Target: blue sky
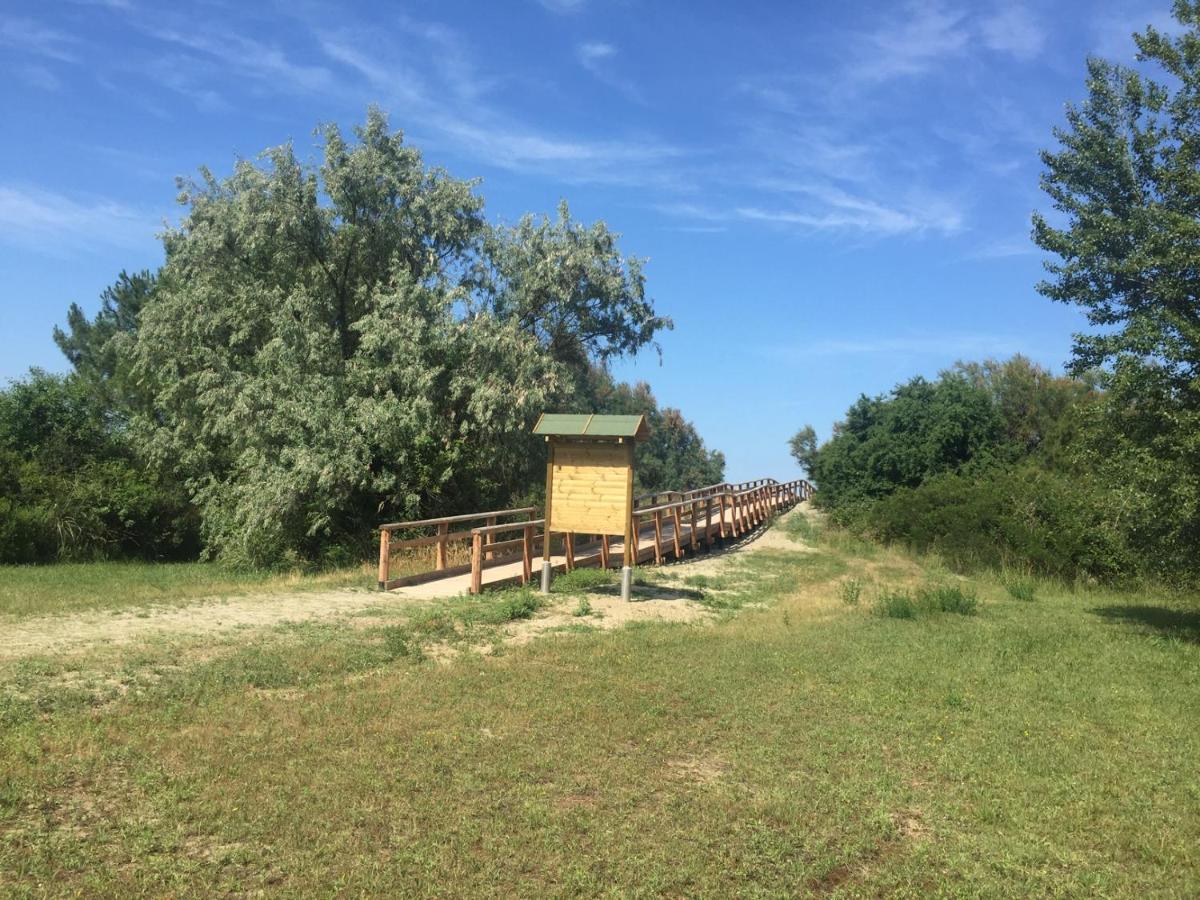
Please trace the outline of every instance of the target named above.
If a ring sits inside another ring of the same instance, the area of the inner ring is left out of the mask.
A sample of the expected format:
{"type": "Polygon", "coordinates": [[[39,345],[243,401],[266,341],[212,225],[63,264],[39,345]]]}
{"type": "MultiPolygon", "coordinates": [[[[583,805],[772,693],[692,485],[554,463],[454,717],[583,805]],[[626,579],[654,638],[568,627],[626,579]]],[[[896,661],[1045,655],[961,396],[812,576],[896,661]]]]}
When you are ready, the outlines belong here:
{"type": "Polygon", "coordinates": [[[662,338],[662,362],[653,352],[615,367],[619,377],[648,379],[662,402],[682,408],[711,445],[726,451],[731,479],[796,474],[785,441],[801,424],[812,423],[823,437],[859,393],[880,393],[914,374],[933,375],[957,359],[1023,353],[1060,370],[1082,317],[1037,295],[1042,260],[1028,239],[1030,212],[1048,206],[1038,190],[1038,149],[1049,145],[1065,101],[1081,99],[1086,55],[1132,60],[1131,31],[1169,23],[1169,3],[1123,2],[813,4],[556,0],[326,4],[299,0],[283,3],[8,0],[0,11],[0,115],[6,139],[0,143],[0,378],[20,377],[29,367],[65,368],[50,334],[72,300],[92,311],[118,271],[158,265],[160,225],[178,218],[173,178],[205,165],[225,174],[235,159],[293,139],[304,155],[315,155],[312,128],[321,121],[353,126],[377,102],[432,162],[461,177],[479,177],[490,217],[510,222],[526,211],[551,212],[562,197],[583,220],[602,218],[622,234],[624,251],[648,258],[649,291],[677,328],[662,338]]]}

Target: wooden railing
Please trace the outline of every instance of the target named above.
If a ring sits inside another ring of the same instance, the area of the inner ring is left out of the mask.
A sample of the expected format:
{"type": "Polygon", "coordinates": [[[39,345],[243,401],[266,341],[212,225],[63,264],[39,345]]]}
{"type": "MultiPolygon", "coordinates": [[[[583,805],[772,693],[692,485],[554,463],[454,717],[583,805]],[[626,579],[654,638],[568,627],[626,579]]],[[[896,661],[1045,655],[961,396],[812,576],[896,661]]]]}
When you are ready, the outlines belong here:
{"type": "MultiPolygon", "coordinates": [[[[472,540],[472,529],[450,531],[450,525],[482,521],[488,526],[496,526],[501,518],[520,517],[528,521],[536,511],[535,507],[518,508],[386,524],[380,527],[380,540],[378,581],[380,590],[388,590],[397,587],[470,571],[474,562],[452,567],[448,566],[448,546],[452,543],[472,540]],[[394,579],[390,577],[392,556],[400,550],[431,545],[435,547],[435,561],[433,570],[394,579]],[[393,532],[418,531],[436,527],[436,533],[395,541],[391,540],[393,532]]],[[[492,559],[494,548],[484,550],[488,559],[492,559]]]]}
{"type": "MultiPolygon", "coordinates": [[[[608,567],[626,562],[636,565],[645,560],[660,564],[669,556],[675,560],[747,534],[768,520],[771,516],[811,497],[814,488],[804,479],[781,483],[769,478],[749,482],[715,484],[687,491],[665,491],[635,496],[631,547],[617,549],[614,559],[609,535],[554,534],[551,539],[560,545],[564,562],[558,564],[570,572],[578,565],[608,567]],[[642,529],[649,531],[647,545],[643,546],[642,529]],[[664,524],[671,526],[664,544],[664,524]]],[[[514,509],[389,524],[380,527],[379,587],[383,590],[470,571],[470,593],[482,591],[484,570],[521,561],[520,573],[488,584],[515,582],[529,584],[546,538],[545,519],[533,519],[534,507],[514,509]],[[437,548],[434,571],[390,579],[390,559],[398,549],[432,545],[437,548]],[[447,566],[447,543],[470,540],[470,563],[452,567],[447,566]],[[391,532],[436,527],[436,534],[392,542],[391,532]],[[483,521],[483,525],[460,531],[449,531],[450,524],[483,521]]]]}

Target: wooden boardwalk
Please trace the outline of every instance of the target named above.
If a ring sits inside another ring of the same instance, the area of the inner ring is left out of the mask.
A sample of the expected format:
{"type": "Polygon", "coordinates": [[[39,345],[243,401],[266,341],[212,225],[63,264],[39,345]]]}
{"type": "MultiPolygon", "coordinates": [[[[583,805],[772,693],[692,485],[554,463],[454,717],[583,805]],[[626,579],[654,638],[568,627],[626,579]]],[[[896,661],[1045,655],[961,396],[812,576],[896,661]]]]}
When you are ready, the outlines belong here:
{"type": "MultiPolygon", "coordinates": [[[[545,520],[532,518],[536,510],[528,507],[384,525],[380,530],[379,586],[382,591],[423,584],[422,594],[477,593],[489,587],[527,583],[540,576],[545,520]],[[426,546],[435,547],[434,569],[400,578],[390,578],[391,557],[397,550],[426,546]],[[447,564],[449,543],[471,542],[471,563],[452,567],[447,564]],[[434,528],[436,533],[393,541],[394,532],[412,532],[434,528]],[[469,526],[473,522],[485,523],[451,532],[450,525],[469,526]]],[[[638,565],[657,564],[694,555],[754,531],[776,515],[811,497],[812,487],[804,480],[780,483],[768,478],[752,482],[713,485],[687,492],[670,491],[638,497],[633,516],[634,551],[628,557],[638,565]]],[[[555,533],[551,538],[551,565],[555,572],[584,567],[618,567],[626,563],[623,538],[555,533]]]]}

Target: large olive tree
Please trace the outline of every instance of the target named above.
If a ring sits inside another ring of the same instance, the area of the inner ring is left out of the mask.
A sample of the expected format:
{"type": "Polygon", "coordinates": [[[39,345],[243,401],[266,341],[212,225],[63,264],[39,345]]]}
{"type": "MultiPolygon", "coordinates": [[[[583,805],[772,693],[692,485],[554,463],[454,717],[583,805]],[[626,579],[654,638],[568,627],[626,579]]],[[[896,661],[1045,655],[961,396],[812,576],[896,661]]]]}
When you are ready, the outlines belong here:
{"type": "Polygon", "coordinates": [[[603,224],[587,228],[570,221],[564,206],[558,221],[494,228],[486,222],[475,186],[431,167],[375,110],[350,141],[334,126],[322,127],[323,159],[317,168],[300,162],[290,144],[266,151],[258,161],[242,160],[224,180],[203,169],[198,180],[180,184],[184,221],[165,235],[166,261],[126,346],[139,387],[154,399],[135,422],[155,461],[183,473],[202,512],[207,546],[227,559],[263,565],[360,545],[380,516],[394,517],[502,501],[529,485],[529,423],[539,409],[564,402],[585,366],[640,349],[665,325],[645,298],[639,261],[624,258],[603,224]]]}

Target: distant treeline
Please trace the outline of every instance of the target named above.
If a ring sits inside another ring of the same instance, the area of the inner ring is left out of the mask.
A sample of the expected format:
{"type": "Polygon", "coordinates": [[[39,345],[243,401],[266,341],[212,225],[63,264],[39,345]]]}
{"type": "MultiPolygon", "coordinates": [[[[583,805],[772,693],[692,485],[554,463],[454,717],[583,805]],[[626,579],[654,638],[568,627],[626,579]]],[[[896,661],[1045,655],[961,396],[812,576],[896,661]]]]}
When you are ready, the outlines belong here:
{"type": "Polygon", "coordinates": [[[374,109],[350,141],[334,126],[323,127],[323,162],[304,165],[288,145],[271,149],[222,180],[202,169],[199,180],[179,182],[184,221],[164,234],[165,263],[158,272],[122,273],[92,318],[74,304],[56,340],[74,368],[66,377],[36,371],[0,392],[0,562],[47,562],[61,559],[214,557],[245,566],[332,564],[363,559],[379,521],[504,507],[537,499],[544,481],[545,448],[528,432],[542,410],[645,413],[652,438],[638,449],[640,488],[695,487],[723,479],[724,456],[709,449],[679,410],[659,407],[647,384],[617,384],[607,370],[609,361],[650,347],[671,321],[657,314],[646,294],[641,260],[623,255],[606,224],[580,225],[563,204],[553,219],[526,217],[508,228],[487,222],[474,185],[427,166],[374,109]]]}
{"type": "Polygon", "coordinates": [[[1004,362],[959,364],[933,381],[915,377],[884,396],[858,399],[827,443],[817,448],[812,429],[803,429],[793,440],[793,452],[818,485],[817,500],[837,522],[886,541],[896,541],[919,551],[939,553],[954,568],[1010,567],[1073,579],[1081,577],[1117,581],[1140,577],[1171,581],[1195,581],[1200,575],[1199,479],[1188,453],[1191,436],[1173,433],[1165,410],[1129,406],[1088,378],[1057,377],[1019,356],[1004,362]]]}

